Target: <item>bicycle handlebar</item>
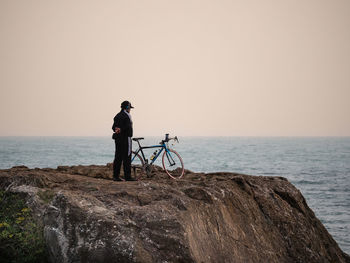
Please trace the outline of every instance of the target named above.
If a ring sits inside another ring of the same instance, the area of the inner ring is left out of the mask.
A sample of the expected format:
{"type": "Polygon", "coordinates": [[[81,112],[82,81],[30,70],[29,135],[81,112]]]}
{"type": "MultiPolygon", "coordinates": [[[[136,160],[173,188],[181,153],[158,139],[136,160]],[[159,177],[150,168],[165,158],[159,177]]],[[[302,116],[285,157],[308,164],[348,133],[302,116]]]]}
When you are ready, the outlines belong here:
{"type": "Polygon", "coordinates": [[[173,140],[177,142],[178,144],[179,142],[179,141],[177,137],[177,136],[171,138],[171,136],[169,139],[169,134],[166,134],[165,136],[165,140],[163,140],[159,143],[162,144],[166,142],[170,142],[168,141],[173,140]]]}

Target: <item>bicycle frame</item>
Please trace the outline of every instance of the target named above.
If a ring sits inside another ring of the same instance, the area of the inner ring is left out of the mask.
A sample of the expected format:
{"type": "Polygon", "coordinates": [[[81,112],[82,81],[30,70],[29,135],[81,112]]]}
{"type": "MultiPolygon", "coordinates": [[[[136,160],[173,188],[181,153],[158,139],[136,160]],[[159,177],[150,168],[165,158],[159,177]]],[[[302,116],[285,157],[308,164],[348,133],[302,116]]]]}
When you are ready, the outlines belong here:
{"type": "Polygon", "coordinates": [[[131,161],[132,163],[134,159],[139,152],[141,152],[142,157],[146,165],[147,163],[148,165],[148,158],[147,160],[144,154],[143,149],[160,148],[162,149],[155,155],[155,157],[151,160],[150,164],[152,165],[163,151],[164,150],[171,156],[167,146],[165,143],[157,145],[148,146],[144,146],[144,147],[140,145],[139,141],[137,141],[139,148],[134,152],[136,153],[132,159],[131,161]]]}

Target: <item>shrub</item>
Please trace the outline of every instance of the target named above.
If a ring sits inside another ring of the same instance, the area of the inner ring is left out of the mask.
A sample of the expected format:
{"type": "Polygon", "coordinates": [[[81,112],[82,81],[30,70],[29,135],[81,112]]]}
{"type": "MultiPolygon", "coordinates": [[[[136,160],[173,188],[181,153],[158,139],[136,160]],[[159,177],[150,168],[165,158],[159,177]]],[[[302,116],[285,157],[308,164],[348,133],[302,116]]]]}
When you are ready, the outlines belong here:
{"type": "Polygon", "coordinates": [[[0,191],[0,258],[2,263],[9,262],[49,262],[48,257],[47,250],[43,235],[43,228],[37,224],[32,216],[32,210],[26,206],[24,199],[20,194],[0,191]]]}

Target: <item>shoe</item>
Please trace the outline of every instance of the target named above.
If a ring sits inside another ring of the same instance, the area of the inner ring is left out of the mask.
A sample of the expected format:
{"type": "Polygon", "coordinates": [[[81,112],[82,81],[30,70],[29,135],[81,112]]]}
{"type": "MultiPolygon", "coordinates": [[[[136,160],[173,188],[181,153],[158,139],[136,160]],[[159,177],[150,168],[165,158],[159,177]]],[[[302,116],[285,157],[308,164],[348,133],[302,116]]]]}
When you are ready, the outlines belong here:
{"type": "Polygon", "coordinates": [[[132,178],[128,178],[124,180],[128,181],[138,181],[136,179],[132,178]]]}
{"type": "Polygon", "coordinates": [[[118,177],[119,178],[113,178],[113,181],[124,181],[122,179],[118,177]]]}

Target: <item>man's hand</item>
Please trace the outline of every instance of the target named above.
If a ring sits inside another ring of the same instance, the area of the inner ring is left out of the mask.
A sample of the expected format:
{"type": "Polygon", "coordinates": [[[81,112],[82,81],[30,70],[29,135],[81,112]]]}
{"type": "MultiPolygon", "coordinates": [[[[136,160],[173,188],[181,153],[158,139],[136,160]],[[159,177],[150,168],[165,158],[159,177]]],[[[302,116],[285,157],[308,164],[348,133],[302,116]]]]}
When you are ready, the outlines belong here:
{"type": "Polygon", "coordinates": [[[115,129],[115,133],[118,134],[121,132],[121,129],[117,127],[115,129]]]}

